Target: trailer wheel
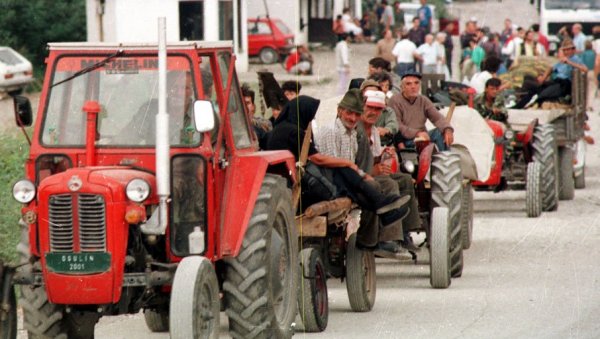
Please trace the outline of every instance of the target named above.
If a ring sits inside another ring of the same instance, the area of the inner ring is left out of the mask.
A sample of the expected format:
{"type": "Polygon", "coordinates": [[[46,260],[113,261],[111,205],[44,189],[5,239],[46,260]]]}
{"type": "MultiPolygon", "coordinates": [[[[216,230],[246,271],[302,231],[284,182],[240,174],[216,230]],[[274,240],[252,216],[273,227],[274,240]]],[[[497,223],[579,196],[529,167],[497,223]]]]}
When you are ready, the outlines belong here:
{"type": "Polygon", "coordinates": [[[539,162],[541,166],[541,173],[542,179],[541,183],[542,207],[542,211],[553,211],[558,209],[559,193],[559,179],[558,160],[557,147],[555,139],[554,127],[552,125],[544,124],[536,127],[534,132],[532,145],[533,149],[533,160],[539,162]]]}
{"type": "Polygon", "coordinates": [[[266,47],[259,51],[259,58],[263,64],[272,64],[278,61],[279,59],[279,55],[275,49],[268,47],[266,47]]]}
{"type": "Polygon", "coordinates": [[[190,256],[183,259],[179,264],[176,271],[171,293],[169,323],[170,337],[174,339],[197,338],[205,338],[216,339],[219,335],[220,317],[219,285],[215,271],[211,263],[207,258],[198,256],[190,256]]]}
{"type": "Polygon", "coordinates": [[[562,147],[559,149],[560,173],[559,200],[572,200],[574,197],[575,184],[573,164],[574,152],[571,148],[567,147],[562,147]]]}
{"type": "Polygon", "coordinates": [[[431,217],[431,225],[429,246],[430,250],[430,283],[433,288],[446,288],[450,286],[451,281],[450,258],[450,252],[449,248],[450,244],[449,229],[450,220],[448,207],[435,207],[432,212],[431,217]]]}
{"type": "Polygon", "coordinates": [[[328,320],[328,296],[326,280],[327,278],[325,269],[319,251],[314,248],[310,247],[302,250],[300,254],[301,258],[301,268],[302,280],[300,283],[300,291],[298,297],[298,306],[305,332],[323,332],[327,326],[328,320]]]}
{"type": "Polygon", "coordinates": [[[346,252],[346,286],[351,307],[354,312],[366,312],[371,310],[375,302],[376,294],[376,277],[375,258],[373,252],[368,251],[364,251],[356,247],[356,233],[353,233],[348,240],[346,252]]]}
{"type": "Polygon", "coordinates": [[[144,316],[145,322],[148,328],[152,332],[165,332],[169,331],[169,316],[168,312],[149,309],[144,309],[144,316]]]}
{"type": "Polygon", "coordinates": [[[541,186],[541,166],[538,162],[534,161],[529,163],[527,167],[526,190],[526,199],[527,217],[537,217],[541,215],[542,209],[541,186]]]}
{"type": "MultiPolygon", "coordinates": [[[[14,288],[15,287],[11,286],[8,291],[9,294],[7,299],[9,308],[6,311],[4,308],[0,309],[0,339],[15,339],[17,332],[17,313],[16,311],[17,307],[14,288]]],[[[4,286],[4,280],[7,278],[4,263],[0,260],[0,286],[4,286]]],[[[0,288],[0,300],[4,300],[3,289],[4,288],[0,288]]]]}
{"type": "Polygon", "coordinates": [[[469,249],[471,245],[472,241],[473,223],[473,190],[472,185],[469,181],[463,188],[462,196],[461,213],[461,229],[462,245],[463,249],[469,249]]]}
{"type": "Polygon", "coordinates": [[[225,280],[223,284],[225,308],[229,321],[230,335],[234,338],[287,338],[293,335],[292,324],[297,314],[298,257],[296,232],[293,218],[291,192],[287,187],[286,179],[276,175],[266,174],[244,237],[238,256],[226,260],[225,280]]]}
{"type": "Polygon", "coordinates": [[[574,181],[574,187],[577,189],[584,189],[586,185],[585,184],[585,166],[582,170],[581,174],[577,176],[575,176],[574,181]]]}
{"type": "MultiPolygon", "coordinates": [[[[63,337],[71,339],[89,339],[93,338],[95,325],[99,318],[98,314],[94,312],[82,312],[74,310],[70,313],[66,313],[63,306],[51,303],[48,299],[44,286],[33,287],[31,286],[22,286],[19,302],[23,310],[23,318],[24,328],[28,333],[28,338],[50,338],[63,337]]],[[[20,257],[20,262],[24,263],[28,261],[30,256],[29,247],[29,225],[20,219],[21,235],[20,241],[17,247],[17,251],[20,257]]]]}
{"type": "Polygon", "coordinates": [[[462,179],[462,174],[460,164],[460,158],[457,154],[445,151],[434,154],[432,158],[431,171],[431,186],[432,208],[439,207],[447,207],[449,216],[449,228],[450,240],[449,244],[450,258],[450,268],[452,277],[461,277],[463,268],[463,250],[461,226],[461,209],[463,194],[462,179]]]}

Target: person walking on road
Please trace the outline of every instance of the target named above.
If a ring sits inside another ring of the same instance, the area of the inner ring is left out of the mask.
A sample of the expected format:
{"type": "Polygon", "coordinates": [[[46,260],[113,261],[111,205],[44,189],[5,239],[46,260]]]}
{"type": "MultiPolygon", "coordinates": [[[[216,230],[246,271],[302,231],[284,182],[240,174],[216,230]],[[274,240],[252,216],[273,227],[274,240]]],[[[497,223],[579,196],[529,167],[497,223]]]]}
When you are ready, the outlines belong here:
{"type": "Polygon", "coordinates": [[[386,30],[383,35],[383,38],[378,41],[376,45],[376,50],[375,57],[380,57],[388,61],[392,64],[395,63],[395,56],[391,53],[396,43],[391,30],[386,30]]]}
{"type": "Polygon", "coordinates": [[[396,65],[394,70],[397,75],[402,76],[409,72],[415,72],[415,60],[417,56],[417,47],[414,42],[408,39],[408,35],[403,34],[401,40],[397,42],[392,51],[392,53],[396,59],[396,65]]]}
{"type": "Polygon", "coordinates": [[[348,43],[350,40],[350,36],[344,32],[341,36],[340,41],[336,45],[335,49],[336,57],[336,66],[338,74],[338,81],[337,94],[340,95],[344,94],[346,89],[349,78],[350,70],[349,50],[348,43]]]}
{"type": "Polygon", "coordinates": [[[425,38],[425,43],[421,45],[417,48],[416,52],[419,56],[419,58],[422,62],[422,74],[435,74],[437,69],[438,55],[438,49],[436,45],[434,45],[434,38],[432,34],[427,34],[425,38]]]}
{"type": "Polygon", "coordinates": [[[424,30],[427,34],[431,33],[432,23],[432,13],[430,8],[427,4],[427,0],[420,0],[421,5],[422,6],[418,9],[417,14],[420,20],[420,25],[424,30]]]}

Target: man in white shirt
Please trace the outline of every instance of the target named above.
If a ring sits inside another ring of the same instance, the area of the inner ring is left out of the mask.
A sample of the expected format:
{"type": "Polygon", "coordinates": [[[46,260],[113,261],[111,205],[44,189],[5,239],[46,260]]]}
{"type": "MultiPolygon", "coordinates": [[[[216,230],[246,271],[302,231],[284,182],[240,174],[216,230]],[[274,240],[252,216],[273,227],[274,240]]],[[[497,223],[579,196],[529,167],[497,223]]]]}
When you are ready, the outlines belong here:
{"type": "Polygon", "coordinates": [[[582,53],[585,49],[585,42],[587,39],[586,35],[582,32],[582,28],[581,24],[577,23],[572,26],[573,39],[573,43],[575,46],[576,50],[576,54],[578,54],[582,53]]]}
{"type": "Polygon", "coordinates": [[[503,46],[501,50],[502,54],[508,57],[506,68],[509,69],[512,64],[516,59],[521,47],[520,47],[523,42],[524,31],[522,27],[518,27],[517,29],[513,31],[513,38],[503,46]]]}
{"type": "Polygon", "coordinates": [[[415,72],[415,58],[418,56],[416,52],[417,47],[412,41],[408,39],[408,35],[406,33],[402,33],[401,41],[397,42],[392,51],[392,53],[396,58],[397,63],[394,69],[395,73],[401,76],[407,73],[415,72]]]}
{"type": "Polygon", "coordinates": [[[337,44],[335,49],[336,57],[336,66],[339,77],[337,92],[338,95],[341,95],[345,93],[348,82],[348,78],[350,73],[349,50],[348,43],[350,39],[349,35],[345,33],[341,35],[341,40],[337,44]]]}
{"type": "Polygon", "coordinates": [[[437,64],[439,56],[438,53],[438,48],[433,44],[434,38],[432,34],[427,34],[425,38],[425,43],[418,47],[416,52],[420,57],[422,61],[422,74],[432,74],[436,73],[437,68],[437,64]]]}

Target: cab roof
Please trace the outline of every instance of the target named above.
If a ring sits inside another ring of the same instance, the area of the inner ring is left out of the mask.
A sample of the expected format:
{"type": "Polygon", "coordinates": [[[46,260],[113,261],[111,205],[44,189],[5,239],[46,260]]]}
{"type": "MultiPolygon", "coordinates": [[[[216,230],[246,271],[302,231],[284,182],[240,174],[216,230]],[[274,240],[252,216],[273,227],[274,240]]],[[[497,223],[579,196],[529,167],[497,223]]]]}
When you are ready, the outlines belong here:
{"type": "MultiPolygon", "coordinates": [[[[120,49],[147,50],[158,50],[158,43],[127,43],[105,42],[54,42],[52,43],[48,43],[48,48],[51,50],[87,50],[120,49]]],[[[216,48],[233,48],[233,43],[229,40],[227,41],[183,41],[167,42],[167,49],[193,49],[216,48]]]]}

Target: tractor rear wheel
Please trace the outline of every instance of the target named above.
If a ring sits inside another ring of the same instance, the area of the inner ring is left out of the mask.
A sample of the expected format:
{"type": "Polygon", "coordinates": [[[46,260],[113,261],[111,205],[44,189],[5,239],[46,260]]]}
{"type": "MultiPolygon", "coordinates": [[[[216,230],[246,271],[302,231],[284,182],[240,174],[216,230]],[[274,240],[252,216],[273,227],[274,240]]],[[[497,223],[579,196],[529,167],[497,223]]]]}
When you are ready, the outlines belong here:
{"type": "Polygon", "coordinates": [[[148,328],[152,332],[165,332],[169,331],[169,316],[168,312],[149,309],[144,309],[144,316],[145,322],[148,328]]]}
{"type": "MultiPolygon", "coordinates": [[[[5,310],[0,308],[0,339],[15,339],[17,332],[17,313],[16,311],[17,307],[14,288],[15,287],[11,286],[8,291],[9,295],[7,300],[9,309],[5,310]]],[[[0,260],[0,286],[4,286],[4,279],[6,279],[6,269],[3,262],[0,260]]],[[[4,300],[3,292],[3,288],[0,288],[0,300],[4,300]]]]}
{"type": "Polygon", "coordinates": [[[449,228],[448,226],[450,240],[449,245],[451,277],[461,277],[463,268],[463,250],[461,226],[461,209],[463,194],[462,179],[463,181],[460,163],[460,158],[458,154],[445,151],[434,154],[432,158],[431,169],[431,186],[432,208],[439,207],[447,207],[449,215],[449,228]]]}
{"type": "Polygon", "coordinates": [[[346,285],[351,308],[356,312],[366,312],[371,310],[375,302],[376,294],[376,277],[375,258],[373,252],[369,251],[364,251],[356,247],[356,233],[353,233],[348,240],[346,252],[346,285]]]}
{"type": "Polygon", "coordinates": [[[325,269],[319,251],[311,247],[301,250],[301,268],[302,280],[300,284],[300,291],[298,297],[298,305],[301,318],[305,332],[323,332],[327,326],[328,320],[328,296],[326,280],[327,278],[325,269]]]}
{"type": "Polygon", "coordinates": [[[199,338],[215,339],[219,338],[220,314],[219,286],[215,271],[211,263],[207,258],[198,256],[190,256],[183,259],[178,265],[174,279],[171,293],[169,323],[170,337],[174,339],[199,338]]]}
{"type": "Polygon", "coordinates": [[[575,192],[574,172],[573,165],[574,152],[571,148],[567,147],[561,147],[559,150],[559,157],[560,165],[559,172],[560,178],[559,183],[559,200],[573,200],[575,192]]]}
{"type": "Polygon", "coordinates": [[[276,175],[266,174],[259,193],[237,257],[226,260],[225,280],[223,284],[225,311],[229,319],[230,335],[234,338],[290,338],[293,334],[292,324],[297,314],[298,258],[297,239],[292,208],[291,192],[287,187],[286,179],[276,175]]]}
{"type": "Polygon", "coordinates": [[[539,162],[541,169],[542,183],[541,181],[542,211],[554,211],[558,209],[559,193],[559,187],[558,152],[555,137],[554,127],[551,125],[543,124],[537,126],[534,131],[532,147],[533,147],[533,160],[539,162]]]}
{"type": "Polygon", "coordinates": [[[430,261],[430,283],[433,288],[448,288],[451,282],[449,242],[449,212],[447,207],[435,207],[432,212],[431,217],[431,230],[429,235],[430,261]]]}
{"type": "MultiPolygon", "coordinates": [[[[65,312],[64,306],[51,303],[48,299],[44,286],[31,287],[29,286],[22,286],[19,302],[23,310],[23,316],[24,328],[28,333],[30,339],[54,338],[59,337],[78,339],[90,339],[94,337],[94,327],[99,318],[98,314],[90,312],[80,312],[75,310],[70,313],[65,312]]],[[[30,254],[29,249],[29,225],[20,219],[19,224],[21,228],[21,237],[17,249],[21,264],[29,261],[30,254]]]]}
{"type": "Polygon", "coordinates": [[[542,203],[541,180],[542,182],[541,173],[541,166],[538,162],[535,161],[528,163],[527,169],[526,188],[526,201],[527,217],[537,217],[541,215],[542,209],[542,203]]]}
{"type": "Polygon", "coordinates": [[[472,240],[473,224],[473,190],[471,182],[468,182],[463,188],[462,196],[461,213],[461,229],[462,245],[463,249],[469,249],[471,245],[472,240]]]}

